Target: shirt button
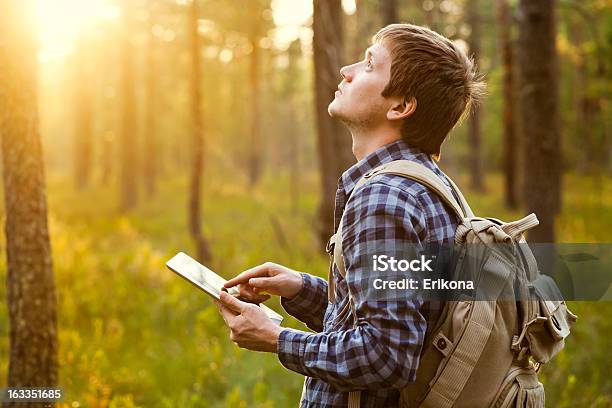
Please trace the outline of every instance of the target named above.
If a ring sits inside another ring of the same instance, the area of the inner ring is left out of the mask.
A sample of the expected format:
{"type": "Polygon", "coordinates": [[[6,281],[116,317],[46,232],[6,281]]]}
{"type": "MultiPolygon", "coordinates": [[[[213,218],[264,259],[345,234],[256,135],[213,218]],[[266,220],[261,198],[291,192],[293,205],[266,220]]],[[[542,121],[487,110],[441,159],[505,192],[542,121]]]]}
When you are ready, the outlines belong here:
{"type": "Polygon", "coordinates": [[[437,341],[437,347],[442,350],[444,350],[445,349],[447,345],[446,341],[442,338],[437,341]]]}

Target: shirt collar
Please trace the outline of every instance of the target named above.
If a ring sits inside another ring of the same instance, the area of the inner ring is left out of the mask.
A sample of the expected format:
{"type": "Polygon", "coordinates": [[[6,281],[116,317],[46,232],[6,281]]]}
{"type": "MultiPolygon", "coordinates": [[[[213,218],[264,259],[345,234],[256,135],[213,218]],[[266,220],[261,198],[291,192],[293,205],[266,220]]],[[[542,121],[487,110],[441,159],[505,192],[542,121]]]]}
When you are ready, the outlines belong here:
{"type": "Polygon", "coordinates": [[[380,165],[396,160],[411,160],[420,162],[424,164],[428,162],[432,161],[431,157],[415,148],[410,146],[404,141],[400,139],[383,146],[366,156],[348,169],[341,175],[338,185],[338,189],[343,191],[345,196],[349,196],[354,188],[357,182],[361,179],[364,174],[380,165]]]}

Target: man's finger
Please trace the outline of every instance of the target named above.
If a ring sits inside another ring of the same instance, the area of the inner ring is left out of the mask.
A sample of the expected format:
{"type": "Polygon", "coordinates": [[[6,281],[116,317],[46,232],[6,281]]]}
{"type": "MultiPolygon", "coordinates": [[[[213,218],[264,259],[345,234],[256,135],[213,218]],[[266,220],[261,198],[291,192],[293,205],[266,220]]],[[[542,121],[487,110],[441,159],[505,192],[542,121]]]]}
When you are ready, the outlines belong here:
{"type": "Polygon", "coordinates": [[[247,283],[251,278],[261,276],[268,276],[268,266],[265,264],[251,268],[241,273],[235,277],[227,281],[224,285],[225,288],[229,288],[237,285],[247,283]]]}
{"type": "Polygon", "coordinates": [[[228,308],[222,303],[219,301],[215,299],[214,302],[216,305],[219,312],[227,323],[227,318],[229,317],[236,316],[239,314],[228,308]]]}
{"type": "Polygon", "coordinates": [[[238,287],[240,296],[243,297],[248,297],[256,295],[253,291],[253,289],[250,285],[246,284],[240,284],[238,287]]]}
{"type": "Polygon", "coordinates": [[[266,295],[259,294],[253,290],[251,286],[244,284],[239,285],[240,294],[239,299],[242,300],[253,303],[262,303],[270,298],[270,296],[266,295]]]}
{"type": "Polygon", "coordinates": [[[273,288],[277,286],[277,281],[276,281],[273,276],[272,278],[251,278],[248,282],[250,286],[256,289],[260,289],[273,288]]]}
{"type": "Polygon", "coordinates": [[[230,320],[235,318],[235,317],[239,315],[233,311],[222,304],[219,304],[218,308],[225,322],[229,327],[230,323],[230,320]]]}
{"type": "Polygon", "coordinates": [[[227,292],[234,297],[235,297],[244,302],[250,303],[254,303],[258,304],[267,301],[270,297],[269,295],[256,293],[248,284],[240,284],[237,291],[236,287],[228,289],[227,292]]]}
{"type": "Polygon", "coordinates": [[[231,295],[225,292],[220,292],[220,301],[223,306],[238,314],[242,313],[245,307],[248,303],[243,302],[231,295]]]}

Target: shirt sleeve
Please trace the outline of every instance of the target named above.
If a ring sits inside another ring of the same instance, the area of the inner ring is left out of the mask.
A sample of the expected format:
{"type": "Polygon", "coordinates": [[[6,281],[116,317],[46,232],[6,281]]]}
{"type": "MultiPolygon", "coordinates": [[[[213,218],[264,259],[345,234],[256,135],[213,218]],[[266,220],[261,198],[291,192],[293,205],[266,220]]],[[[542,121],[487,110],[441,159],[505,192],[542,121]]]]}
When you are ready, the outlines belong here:
{"type": "Polygon", "coordinates": [[[427,326],[425,318],[420,311],[423,302],[407,295],[401,298],[380,298],[372,290],[365,290],[363,278],[371,279],[375,273],[366,255],[367,248],[396,248],[406,244],[411,245],[424,242],[426,232],[426,222],[422,207],[414,196],[396,187],[380,183],[371,182],[355,193],[350,212],[345,217],[342,236],[348,287],[355,305],[356,327],[346,330],[318,333],[307,333],[287,328],[280,333],[277,351],[282,364],[293,371],[328,382],[340,391],[348,391],[358,389],[386,387],[400,388],[414,381],[427,326]]]}
{"type": "Polygon", "coordinates": [[[281,298],[281,304],[288,313],[304,323],[310,328],[317,332],[322,331],[324,315],[328,304],[327,290],[328,284],[326,280],[305,273],[301,273],[303,283],[301,291],[293,299],[281,298]]]}

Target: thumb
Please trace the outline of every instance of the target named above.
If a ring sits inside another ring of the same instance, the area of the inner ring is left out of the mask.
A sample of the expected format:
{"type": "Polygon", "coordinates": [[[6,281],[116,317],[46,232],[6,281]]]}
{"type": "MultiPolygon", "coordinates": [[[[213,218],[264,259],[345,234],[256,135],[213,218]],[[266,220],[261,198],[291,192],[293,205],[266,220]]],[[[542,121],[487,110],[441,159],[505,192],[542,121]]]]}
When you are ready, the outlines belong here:
{"type": "Polygon", "coordinates": [[[224,306],[233,311],[240,314],[244,310],[244,306],[246,303],[241,301],[235,297],[231,295],[226,292],[222,291],[220,294],[220,301],[224,306]]]}

